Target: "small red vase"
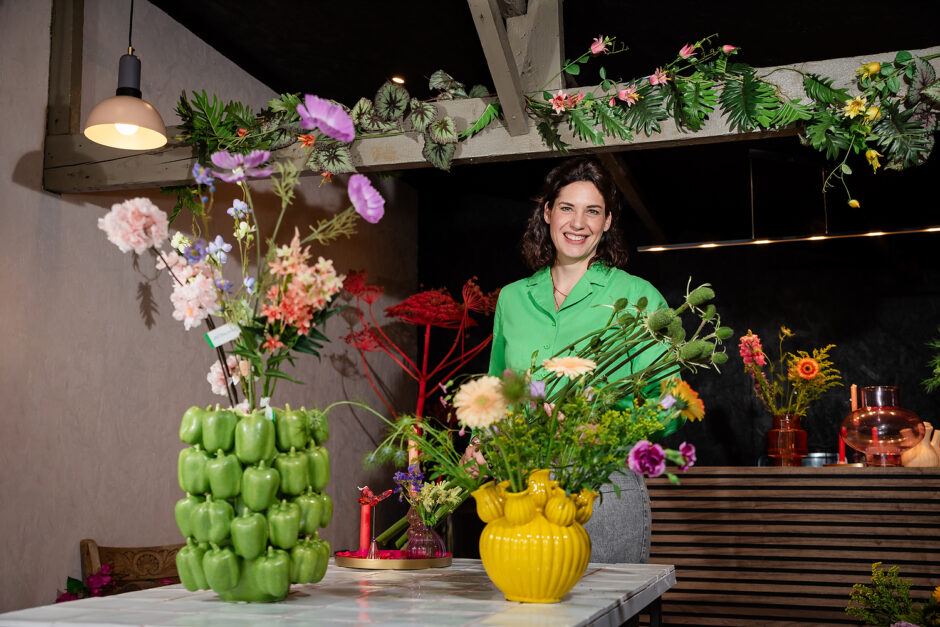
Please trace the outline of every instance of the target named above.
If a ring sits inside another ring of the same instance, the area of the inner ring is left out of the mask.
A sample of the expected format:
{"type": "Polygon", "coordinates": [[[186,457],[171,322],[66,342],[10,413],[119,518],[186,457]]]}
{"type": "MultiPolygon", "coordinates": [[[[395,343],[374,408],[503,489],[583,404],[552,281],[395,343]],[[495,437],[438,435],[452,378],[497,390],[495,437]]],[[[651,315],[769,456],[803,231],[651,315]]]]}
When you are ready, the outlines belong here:
{"type": "Polygon", "coordinates": [[[801,428],[801,416],[793,414],[773,415],[773,428],[767,433],[768,455],[772,460],[774,466],[801,466],[803,457],[807,454],[807,432],[801,428]]]}

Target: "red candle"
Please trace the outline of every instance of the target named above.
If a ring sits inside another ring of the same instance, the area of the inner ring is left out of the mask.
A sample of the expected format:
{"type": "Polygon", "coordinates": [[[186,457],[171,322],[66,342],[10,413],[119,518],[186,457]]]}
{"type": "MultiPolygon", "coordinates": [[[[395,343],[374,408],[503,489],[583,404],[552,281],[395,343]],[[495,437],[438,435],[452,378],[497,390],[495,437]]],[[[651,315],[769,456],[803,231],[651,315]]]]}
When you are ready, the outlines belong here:
{"type": "Polygon", "coordinates": [[[879,445],[878,431],[877,427],[872,427],[871,430],[871,444],[874,445],[879,445]]]}
{"type": "Polygon", "coordinates": [[[846,464],[845,445],[845,438],[847,435],[847,428],[842,426],[839,439],[839,454],[838,463],[842,464],[846,464]]]}
{"type": "Polygon", "coordinates": [[[361,505],[360,526],[360,543],[359,547],[360,551],[368,551],[371,539],[371,506],[369,503],[361,505]]]}

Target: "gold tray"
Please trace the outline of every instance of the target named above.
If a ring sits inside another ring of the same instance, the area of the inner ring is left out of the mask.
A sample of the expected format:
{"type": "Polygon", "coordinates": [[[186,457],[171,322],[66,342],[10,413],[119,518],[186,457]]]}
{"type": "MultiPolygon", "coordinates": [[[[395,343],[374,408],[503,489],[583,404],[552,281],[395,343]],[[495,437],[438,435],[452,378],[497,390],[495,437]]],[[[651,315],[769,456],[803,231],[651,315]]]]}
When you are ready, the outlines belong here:
{"type": "Polygon", "coordinates": [[[369,559],[344,556],[334,556],[335,564],[342,567],[362,569],[393,570],[411,570],[433,568],[442,568],[452,566],[452,556],[427,559],[369,559]]]}

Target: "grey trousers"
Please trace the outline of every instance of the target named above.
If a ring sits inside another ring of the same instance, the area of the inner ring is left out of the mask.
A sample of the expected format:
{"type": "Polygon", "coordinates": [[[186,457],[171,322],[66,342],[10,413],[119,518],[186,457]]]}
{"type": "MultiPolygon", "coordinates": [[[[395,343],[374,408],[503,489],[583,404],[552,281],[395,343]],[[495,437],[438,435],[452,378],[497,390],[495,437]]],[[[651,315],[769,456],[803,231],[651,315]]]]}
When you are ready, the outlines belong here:
{"type": "Polygon", "coordinates": [[[643,477],[627,469],[626,474],[615,473],[610,479],[622,489],[619,500],[612,485],[604,486],[601,491],[604,500],[596,500],[592,517],[585,526],[592,543],[591,561],[605,563],[648,563],[650,550],[651,522],[651,509],[649,496],[643,477]]]}

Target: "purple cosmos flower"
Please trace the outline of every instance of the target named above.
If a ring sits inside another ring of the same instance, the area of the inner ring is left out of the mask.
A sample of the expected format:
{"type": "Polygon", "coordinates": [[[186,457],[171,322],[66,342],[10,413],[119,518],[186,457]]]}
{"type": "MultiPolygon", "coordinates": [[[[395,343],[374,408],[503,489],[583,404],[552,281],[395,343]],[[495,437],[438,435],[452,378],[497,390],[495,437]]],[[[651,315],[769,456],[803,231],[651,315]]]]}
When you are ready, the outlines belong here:
{"type": "Polygon", "coordinates": [[[305,104],[297,104],[297,111],[301,118],[301,126],[306,129],[318,128],[321,132],[330,137],[345,142],[352,142],[355,138],[355,131],[353,123],[350,117],[342,107],[308,93],[305,97],[305,104]]]}
{"type": "Polygon", "coordinates": [[[271,175],[273,168],[269,167],[263,168],[257,167],[270,160],[270,151],[255,150],[246,155],[240,154],[232,154],[226,151],[219,151],[211,155],[211,161],[216,167],[230,172],[213,171],[214,174],[226,182],[235,183],[247,180],[248,177],[265,178],[271,175]]]}
{"type": "Polygon", "coordinates": [[[545,381],[541,380],[536,381],[531,381],[529,391],[531,399],[532,398],[542,399],[545,398],[545,381]]]}
{"type": "Polygon", "coordinates": [[[681,472],[686,472],[696,461],[696,450],[694,445],[686,442],[683,442],[679,447],[679,452],[685,459],[685,464],[678,467],[681,472]]]}
{"type": "Polygon", "coordinates": [[[253,294],[256,280],[252,277],[244,277],[243,284],[246,288],[249,294],[253,294]]]}
{"type": "Polygon", "coordinates": [[[200,238],[195,243],[184,250],[184,256],[191,265],[198,263],[204,259],[207,253],[206,242],[200,238]]]}
{"type": "Polygon", "coordinates": [[[634,445],[628,455],[627,462],[630,469],[639,474],[654,477],[658,476],[665,471],[666,461],[665,453],[661,446],[657,444],[652,444],[646,440],[641,440],[634,445]]]}
{"type": "Polygon", "coordinates": [[[224,279],[216,279],[216,285],[219,290],[227,292],[231,289],[231,284],[228,280],[224,279]]]}
{"type": "Polygon", "coordinates": [[[230,252],[232,248],[231,244],[227,244],[223,239],[221,235],[217,235],[214,241],[210,242],[208,246],[208,252],[221,264],[225,264],[227,260],[227,256],[226,253],[230,252]]]}
{"type": "Polygon", "coordinates": [[[241,219],[245,217],[249,211],[247,203],[236,198],[233,202],[233,206],[228,209],[227,213],[234,218],[241,219]]]}
{"type": "Polygon", "coordinates": [[[357,212],[369,223],[377,223],[384,214],[384,199],[372,185],[368,178],[360,174],[355,174],[350,177],[347,190],[351,201],[357,212]]]}
{"type": "Polygon", "coordinates": [[[211,171],[207,168],[197,162],[193,166],[192,173],[197,184],[210,185],[214,182],[214,178],[211,175],[211,171]]]}
{"type": "Polygon", "coordinates": [[[676,402],[676,398],[670,394],[668,394],[660,400],[659,404],[662,408],[667,410],[674,406],[676,402]]]}

